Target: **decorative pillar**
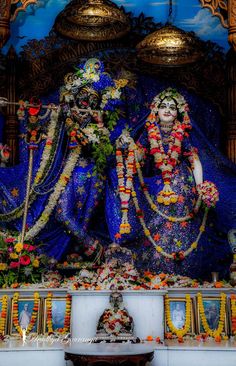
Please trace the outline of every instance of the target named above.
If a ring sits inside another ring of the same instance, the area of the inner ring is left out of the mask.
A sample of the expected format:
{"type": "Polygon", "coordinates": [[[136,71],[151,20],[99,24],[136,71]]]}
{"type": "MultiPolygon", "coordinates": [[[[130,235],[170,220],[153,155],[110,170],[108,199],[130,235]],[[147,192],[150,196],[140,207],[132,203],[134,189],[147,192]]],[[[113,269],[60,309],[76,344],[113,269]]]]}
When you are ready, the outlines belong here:
{"type": "Polygon", "coordinates": [[[228,115],[227,138],[227,154],[230,159],[235,163],[236,163],[236,55],[234,51],[230,50],[228,54],[227,70],[228,74],[228,115]]]}
{"type": "Polygon", "coordinates": [[[229,42],[232,46],[235,52],[236,50],[236,0],[228,0],[228,40],[229,42]]]}
{"type": "MultiPolygon", "coordinates": [[[[14,166],[17,162],[18,154],[18,122],[16,112],[16,106],[13,104],[9,104],[6,108],[5,118],[6,117],[4,129],[4,142],[11,148],[11,152],[9,164],[14,166]]],[[[7,76],[6,87],[6,96],[9,102],[16,102],[16,68],[17,56],[15,51],[13,47],[11,46],[8,52],[7,59],[7,65],[6,72],[7,76]]]]}
{"type": "Polygon", "coordinates": [[[10,35],[10,25],[11,11],[10,13],[11,7],[11,0],[0,0],[0,48],[2,48],[7,41],[10,35]]]}

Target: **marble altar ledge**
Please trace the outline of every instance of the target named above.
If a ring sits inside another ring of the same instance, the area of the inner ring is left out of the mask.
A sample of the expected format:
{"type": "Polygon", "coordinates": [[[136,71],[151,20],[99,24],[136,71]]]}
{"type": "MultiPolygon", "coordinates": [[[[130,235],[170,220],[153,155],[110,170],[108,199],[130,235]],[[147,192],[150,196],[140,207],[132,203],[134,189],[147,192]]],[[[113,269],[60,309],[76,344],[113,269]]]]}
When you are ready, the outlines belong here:
{"type": "Polygon", "coordinates": [[[147,344],[120,344],[114,343],[116,344],[109,344],[101,343],[99,344],[83,344],[66,348],[65,351],[70,354],[90,356],[120,356],[124,355],[128,356],[145,354],[154,352],[155,346],[147,344]]]}

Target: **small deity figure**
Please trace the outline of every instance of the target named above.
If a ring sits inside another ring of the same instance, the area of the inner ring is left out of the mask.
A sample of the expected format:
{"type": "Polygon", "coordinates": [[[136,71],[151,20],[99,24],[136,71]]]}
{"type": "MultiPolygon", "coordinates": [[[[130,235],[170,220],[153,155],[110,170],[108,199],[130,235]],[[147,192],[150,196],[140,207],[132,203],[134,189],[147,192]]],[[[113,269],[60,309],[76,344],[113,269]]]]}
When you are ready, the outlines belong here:
{"type": "Polygon", "coordinates": [[[110,308],[105,309],[99,320],[97,328],[96,339],[99,340],[110,340],[108,339],[117,340],[134,340],[133,333],[134,328],[133,319],[123,305],[123,298],[121,293],[115,291],[111,293],[109,303],[110,301],[110,308]]]}

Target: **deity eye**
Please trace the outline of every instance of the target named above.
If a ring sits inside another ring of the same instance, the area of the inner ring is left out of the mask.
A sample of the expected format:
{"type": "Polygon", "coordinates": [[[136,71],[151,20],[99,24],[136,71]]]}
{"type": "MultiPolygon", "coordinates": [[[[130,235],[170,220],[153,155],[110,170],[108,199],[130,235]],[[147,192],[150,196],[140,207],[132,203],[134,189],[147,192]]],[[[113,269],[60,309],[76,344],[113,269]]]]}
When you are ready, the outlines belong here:
{"type": "Polygon", "coordinates": [[[164,103],[161,103],[159,107],[159,109],[164,109],[168,106],[164,103]]]}
{"type": "Polygon", "coordinates": [[[177,109],[175,105],[170,105],[169,107],[172,111],[176,111],[177,109]]]}

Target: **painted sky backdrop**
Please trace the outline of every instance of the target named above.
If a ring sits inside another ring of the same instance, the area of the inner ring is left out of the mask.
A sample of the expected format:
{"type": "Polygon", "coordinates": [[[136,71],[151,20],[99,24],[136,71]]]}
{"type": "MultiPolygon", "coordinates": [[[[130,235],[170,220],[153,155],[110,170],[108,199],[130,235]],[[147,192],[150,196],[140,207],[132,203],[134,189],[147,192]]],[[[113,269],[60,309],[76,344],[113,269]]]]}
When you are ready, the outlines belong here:
{"type": "MultiPolygon", "coordinates": [[[[21,12],[11,26],[11,37],[4,49],[5,53],[11,43],[13,44],[19,54],[21,47],[31,39],[41,39],[47,36],[54,23],[56,16],[71,0],[38,0],[38,4],[29,6],[26,12],[21,12]]],[[[200,0],[173,0],[173,24],[187,31],[194,31],[201,39],[215,42],[224,48],[225,52],[229,49],[227,38],[227,29],[223,28],[218,17],[213,17],[208,9],[203,9],[200,5],[200,0]]],[[[168,14],[169,4],[169,0],[113,0],[117,5],[124,6],[125,10],[133,12],[137,16],[142,12],[147,16],[153,16],[156,22],[166,22],[168,14]]]]}

